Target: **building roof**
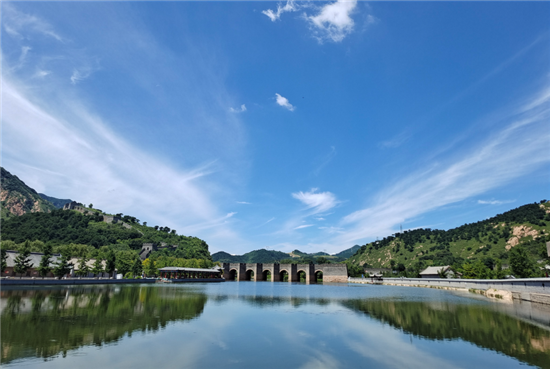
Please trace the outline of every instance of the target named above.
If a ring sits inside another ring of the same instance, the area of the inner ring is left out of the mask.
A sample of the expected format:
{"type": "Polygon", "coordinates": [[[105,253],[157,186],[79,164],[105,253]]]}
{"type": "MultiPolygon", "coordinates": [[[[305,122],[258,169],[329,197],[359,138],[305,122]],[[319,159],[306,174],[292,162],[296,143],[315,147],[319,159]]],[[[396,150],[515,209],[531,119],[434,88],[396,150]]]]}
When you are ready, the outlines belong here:
{"type": "Polygon", "coordinates": [[[442,269],[446,271],[446,270],[450,268],[450,266],[446,265],[448,266],[432,266],[427,268],[418,274],[423,275],[437,275],[442,269]]]}
{"type": "MultiPolygon", "coordinates": [[[[43,253],[31,252],[30,256],[29,254],[30,263],[32,263],[32,268],[37,268],[41,261],[44,254],[43,253]]],[[[8,267],[14,267],[15,263],[15,259],[19,253],[16,251],[10,250],[6,251],[7,258],[6,262],[8,267]]],[[[55,254],[51,256],[50,266],[52,267],[56,265],[61,254],[55,254]]]]}
{"type": "Polygon", "coordinates": [[[177,271],[196,272],[220,272],[220,270],[218,269],[212,269],[196,268],[192,268],[174,267],[166,267],[162,268],[159,268],[159,271],[177,271]]]}

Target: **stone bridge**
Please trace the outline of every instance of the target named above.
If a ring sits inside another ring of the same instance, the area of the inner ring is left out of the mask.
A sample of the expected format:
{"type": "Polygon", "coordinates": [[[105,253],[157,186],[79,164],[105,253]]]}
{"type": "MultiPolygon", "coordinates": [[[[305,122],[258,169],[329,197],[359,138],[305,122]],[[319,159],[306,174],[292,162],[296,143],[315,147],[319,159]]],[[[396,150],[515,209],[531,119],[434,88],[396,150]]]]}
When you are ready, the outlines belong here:
{"type": "Polygon", "coordinates": [[[331,283],[347,283],[348,279],[347,264],[285,264],[263,263],[223,263],[223,275],[226,281],[231,280],[245,281],[249,280],[260,281],[272,281],[270,282],[284,281],[286,274],[289,282],[300,282],[300,274],[305,275],[305,279],[306,283],[316,283],[319,278],[324,282],[331,283]]]}

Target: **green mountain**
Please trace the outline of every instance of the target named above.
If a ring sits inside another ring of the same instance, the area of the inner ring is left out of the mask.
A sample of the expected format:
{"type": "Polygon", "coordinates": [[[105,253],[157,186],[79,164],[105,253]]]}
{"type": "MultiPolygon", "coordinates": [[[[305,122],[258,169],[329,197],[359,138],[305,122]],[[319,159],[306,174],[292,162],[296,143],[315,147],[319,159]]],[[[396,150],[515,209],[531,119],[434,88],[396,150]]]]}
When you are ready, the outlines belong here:
{"type": "Polygon", "coordinates": [[[550,241],[550,203],[544,200],[539,203],[528,204],[479,222],[468,224],[449,230],[418,229],[395,234],[378,241],[365,244],[352,256],[347,260],[348,266],[359,266],[384,267],[389,268],[393,266],[402,271],[417,271],[431,265],[461,265],[467,262],[472,264],[479,260],[491,269],[499,259],[504,265],[508,264],[509,252],[512,248],[521,245],[526,251],[533,264],[538,265],[547,260],[546,247],[546,242],[550,241]]]}
{"type": "Polygon", "coordinates": [[[349,256],[353,255],[361,246],[356,245],[335,255],[331,255],[325,252],[319,252],[310,254],[295,250],[290,253],[286,253],[278,251],[262,249],[249,252],[242,255],[232,255],[226,252],[221,251],[213,254],[211,260],[216,261],[230,263],[275,263],[280,262],[287,263],[303,263],[316,262],[320,257],[323,262],[340,262],[345,260],[349,256]]]}
{"type": "Polygon", "coordinates": [[[167,227],[149,227],[140,223],[135,217],[123,216],[124,222],[110,223],[104,221],[106,215],[95,209],[88,209],[83,213],[73,210],[56,209],[48,213],[29,213],[16,217],[8,218],[2,225],[2,247],[11,242],[18,244],[27,241],[37,241],[55,246],[74,244],[86,245],[97,249],[104,246],[119,250],[140,250],[143,243],[154,243],[177,246],[172,248],[159,251],[161,254],[188,259],[211,259],[206,242],[198,238],[178,235],[167,227]]]}
{"type": "Polygon", "coordinates": [[[43,199],[50,202],[51,203],[58,209],[63,208],[64,205],[73,201],[70,199],[60,199],[53,197],[40,193],[39,192],[39,196],[43,199]]]}
{"type": "Polygon", "coordinates": [[[361,247],[362,246],[356,245],[352,247],[334,255],[335,256],[339,258],[344,260],[349,258],[357,252],[361,247]]]}
{"type": "Polygon", "coordinates": [[[272,263],[277,262],[282,259],[288,258],[289,254],[278,251],[269,250],[263,249],[259,249],[261,250],[256,250],[246,253],[243,255],[232,255],[222,251],[216,253],[212,255],[212,259],[214,262],[218,261],[222,263],[272,263]]]}
{"type": "Polygon", "coordinates": [[[55,210],[55,206],[48,201],[43,199],[36,191],[28,186],[16,176],[12,174],[2,167],[1,166],[0,181],[1,218],[0,219],[5,220],[11,217],[19,216],[27,213],[46,212],[55,210]]]}

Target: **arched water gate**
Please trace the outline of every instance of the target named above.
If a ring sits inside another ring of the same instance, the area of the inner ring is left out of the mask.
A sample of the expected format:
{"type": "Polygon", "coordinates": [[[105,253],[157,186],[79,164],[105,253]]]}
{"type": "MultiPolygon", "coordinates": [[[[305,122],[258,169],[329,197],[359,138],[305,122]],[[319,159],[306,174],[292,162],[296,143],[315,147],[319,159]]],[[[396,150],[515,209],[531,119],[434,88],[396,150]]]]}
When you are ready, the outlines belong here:
{"type": "Polygon", "coordinates": [[[299,272],[305,273],[305,283],[317,283],[317,279],[321,279],[325,283],[347,283],[348,274],[346,264],[301,264],[249,263],[223,263],[223,275],[226,280],[233,280],[244,281],[249,280],[260,281],[264,281],[268,280],[273,282],[282,281],[284,273],[288,273],[288,282],[299,282],[299,272]]]}

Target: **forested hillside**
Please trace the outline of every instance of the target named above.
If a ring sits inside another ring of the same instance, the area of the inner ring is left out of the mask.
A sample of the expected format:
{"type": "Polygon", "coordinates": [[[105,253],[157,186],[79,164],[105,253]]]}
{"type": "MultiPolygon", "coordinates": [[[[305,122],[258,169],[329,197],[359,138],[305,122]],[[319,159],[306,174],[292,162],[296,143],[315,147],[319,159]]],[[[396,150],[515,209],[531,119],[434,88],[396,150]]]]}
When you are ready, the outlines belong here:
{"type": "Polygon", "coordinates": [[[0,189],[1,211],[1,219],[4,220],[8,218],[31,212],[46,212],[54,210],[55,206],[46,200],[45,200],[33,189],[29,187],[15,175],[13,175],[2,167],[1,166],[0,181],[1,185],[0,189]]]}
{"type": "Polygon", "coordinates": [[[465,264],[483,263],[491,271],[499,261],[503,265],[508,264],[510,252],[513,248],[525,250],[535,270],[537,263],[543,266],[547,259],[545,242],[550,241],[550,203],[544,200],[539,203],[525,205],[496,216],[489,219],[447,230],[418,229],[395,234],[378,241],[372,242],[362,246],[347,262],[352,267],[365,266],[393,268],[395,271],[413,274],[429,265],[454,265],[457,270],[465,264]]]}
{"type": "MultiPolygon", "coordinates": [[[[16,245],[25,241],[38,241],[55,247],[68,244],[85,245],[98,249],[103,246],[118,250],[140,250],[144,242],[164,243],[168,245],[178,245],[175,249],[159,251],[161,254],[183,258],[211,259],[206,242],[198,238],[177,235],[175,230],[171,230],[167,227],[149,227],[140,223],[135,217],[124,216],[126,227],[120,222],[116,224],[110,224],[103,222],[104,215],[98,211],[91,210],[88,216],[73,210],[67,211],[58,209],[48,213],[30,213],[8,219],[2,223],[2,247],[6,248],[12,240],[16,245]]],[[[42,251],[38,249],[32,251],[42,251]]]]}

